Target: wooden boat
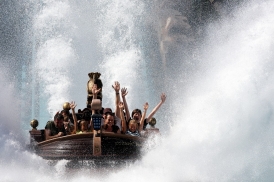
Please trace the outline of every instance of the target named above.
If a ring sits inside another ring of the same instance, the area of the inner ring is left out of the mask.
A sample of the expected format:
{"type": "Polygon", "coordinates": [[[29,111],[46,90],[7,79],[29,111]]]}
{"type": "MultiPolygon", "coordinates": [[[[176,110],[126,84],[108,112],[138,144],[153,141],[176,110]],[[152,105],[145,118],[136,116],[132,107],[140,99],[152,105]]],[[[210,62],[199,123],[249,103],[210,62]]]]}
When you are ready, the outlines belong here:
{"type": "Polygon", "coordinates": [[[93,132],[78,134],[74,134],[43,141],[43,130],[30,130],[31,139],[31,143],[30,147],[34,150],[36,154],[47,160],[59,160],[63,159],[72,160],[91,160],[96,159],[101,160],[101,159],[124,160],[128,160],[136,159],[140,158],[141,154],[141,148],[143,143],[145,139],[140,137],[128,136],[129,135],[110,133],[101,133],[100,137],[95,137],[93,132]],[[98,144],[98,139],[102,142],[98,144]]]}
{"type": "MultiPolygon", "coordinates": [[[[45,140],[45,131],[35,129],[38,125],[38,121],[34,119],[30,123],[33,128],[30,132],[30,143],[29,148],[35,152],[38,155],[45,159],[50,160],[59,160],[64,159],[76,161],[77,160],[133,160],[141,158],[141,149],[144,142],[145,138],[133,136],[122,134],[118,134],[107,132],[100,132],[101,126],[101,120],[102,116],[100,115],[97,122],[96,117],[92,117],[94,132],[90,132],[78,134],[73,134],[56,138],[45,140]]],[[[91,105],[91,109],[96,110],[101,110],[101,102],[97,99],[93,99],[88,96],[87,104],[91,105]]],[[[145,136],[152,133],[158,133],[159,129],[153,128],[147,130],[145,136]]],[[[96,79],[98,79],[100,75],[99,73],[90,73],[89,75],[91,79],[96,75],[96,79]]],[[[69,103],[65,103],[62,108],[69,110],[69,103]]],[[[88,88],[93,87],[90,86],[97,81],[92,80],[92,84],[90,80],[88,83],[88,88]]],[[[152,126],[156,125],[156,120],[153,124],[152,126]]]]}

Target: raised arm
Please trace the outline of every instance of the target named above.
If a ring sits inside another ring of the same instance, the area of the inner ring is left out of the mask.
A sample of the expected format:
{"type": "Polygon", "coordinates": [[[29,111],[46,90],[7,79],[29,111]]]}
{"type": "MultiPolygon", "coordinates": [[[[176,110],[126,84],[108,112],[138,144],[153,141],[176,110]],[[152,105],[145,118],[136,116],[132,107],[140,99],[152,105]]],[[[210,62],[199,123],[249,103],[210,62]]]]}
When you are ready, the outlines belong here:
{"type": "Polygon", "coordinates": [[[123,110],[124,106],[123,102],[120,102],[119,104],[120,114],[121,118],[120,118],[122,122],[122,129],[121,130],[124,134],[126,132],[127,128],[126,124],[125,117],[123,117],[124,113],[123,115],[123,110]]]}
{"type": "Polygon", "coordinates": [[[138,129],[140,133],[143,129],[144,123],[144,122],[146,115],[147,110],[149,106],[147,102],[144,104],[144,109],[140,123],[140,125],[138,129]]]}
{"type": "Polygon", "coordinates": [[[70,107],[72,111],[72,114],[74,122],[74,131],[72,131],[76,133],[77,129],[77,119],[75,111],[76,106],[77,106],[73,100],[70,104],[70,107]]]}
{"type": "Polygon", "coordinates": [[[120,90],[120,84],[117,80],[116,82],[115,80],[114,85],[112,85],[113,89],[114,89],[116,94],[115,103],[116,107],[115,111],[115,115],[120,118],[121,118],[120,115],[119,107],[120,99],[120,92],[119,94],[120,90]]]}
{"type": "Polygon", "coordinates": [[[158,104],[152,111],[148,116],[147,118],[147,122],[151,121],[150,120],[160,107],[165,101],[166,100],[166,96],[165,93],[162,93],[161,96],[161,100],[158,104]]]}
{"type": "MultiPolygon", "coordinates": [[[[92,88],[93,98],[93,99],[97,99],[97,97],[98,93],[102,90],[101,89],[100,87],[98,90],[97,85],[98,84],[94,84],[92,88]]],[[[92,110],[92,114],[95,114],[95,110],[92,110]]]]}
{"type": "Polygon", "coordinates": [[[129,121],[130,117],[130,115],[127,103],[125,96],[128,94],[127,88],[122,88],[121,91],[123,101],[126,115],[125,114],[126,118],[126,122],[129,121]]]}

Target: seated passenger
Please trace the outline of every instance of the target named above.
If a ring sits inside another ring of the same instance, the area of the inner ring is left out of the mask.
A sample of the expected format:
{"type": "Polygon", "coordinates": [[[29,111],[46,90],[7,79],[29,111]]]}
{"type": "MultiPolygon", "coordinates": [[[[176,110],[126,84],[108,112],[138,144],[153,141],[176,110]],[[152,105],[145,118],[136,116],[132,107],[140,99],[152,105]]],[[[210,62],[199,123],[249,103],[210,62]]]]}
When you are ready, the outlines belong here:
{"type": "Polygon", "coordinates": [[[80,123],[80,130],[77,131],[76,129],[76,134],[89,132],[91,130],[88,130],[88,125],[87,121],[83,120],[81,120],[80,123]]]}
{"type": "MultiPolygon", "coordinates": [[[[166,98],[166,96],[163,92],[161,95],[161,101],[159,102],[148,116],[149,117],[145,118],[143,126],[143,129],[145,129],[148,123],[151,119],[153,116],[164,102],[165,102],[166,98]]],[[[140,125],[140,122],[142,113],[140,109],[134,109],[132,112],[132,119],[133,119],[137,121],[138,125],[140,125]]]]}
{"type": "Polygon", "coordinates": [[[88,130],[88,126],[91,120],[91,111],[88,109],[87,109],[83,111],[81,120],[77,120],[76,114],[75,111],[76,106],[77,106],[73,100],[70,104],[70,108],[72,109],[72,114],[74,122],[74,129],[73,134],[75,134],[88,132],[91,130],[88,130]]]}
{"type": "Polygon", "coordinates": [[[66,132],[67,135],[70,135],[72,132],[74,128],[74,127],[69,121],[68,117],[65,117],[64,120],[64,125],[66,132]]]}
{"type": "Polygon", "coordinates": [[[148,103],[145,103],[144,107],[144,111],[140,122],[140,126],[138,126],[138,124],[136,120],[132,119],[129,122],[127,127],[127,125],[125,119],[125,118],[122,113],[123,109],[124,106],[122,102],[121,101],[119,105],[120,111],[120,113],[122,117],[121,116],[123,132],[124,133],[127,135],[136,136],[140,137],[141,136],[140,132],[143,130],[143,126],[146,115],[146,114],[148,107],[148,103]]]}
{"type": "Polygon", "coordinates": [[[114,116],[114,120],[116,126],[117,125],[121,131],[121,119],[115,115],[113,114],[115,113],[113,113],[111,108],[104,108],[102,118],[103,116],[104,121],[105,120],[108,113],[112,114],[114,116]]]}
{"type": "Polygon", "coordinates": [[[102,125],[102,131],[104,132],[108,132],[121,133],[121,132],[118,126],[116,124],[115,126],[114,115],[111,113],[107,113],[106,115],[106,119],[104,121],[104,125],[102,125]]]}
{"type": "Polygon", "coordinates": [[[54,121],[48,121],[45,127],[45,138],[46,140],[55,138],[59,137],[64,136],[66,135],[66,131],[64,125],[64,119],[63,115],[58,112],[57,112],[54,117],[54,121]]]}

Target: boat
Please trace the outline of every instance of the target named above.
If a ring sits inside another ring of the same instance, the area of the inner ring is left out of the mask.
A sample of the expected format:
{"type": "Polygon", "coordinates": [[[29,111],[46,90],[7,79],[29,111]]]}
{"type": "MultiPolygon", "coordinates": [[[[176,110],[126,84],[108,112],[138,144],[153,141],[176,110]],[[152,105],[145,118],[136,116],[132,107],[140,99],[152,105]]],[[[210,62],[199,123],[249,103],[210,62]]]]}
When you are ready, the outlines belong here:
{"type": "MultiPolygon", "coordinates": [[[[101,130],[101,115],[99,114],[92,115],[93,125],[94,131],[78,134],[72,134],[51,139],[45,140],[45,130],[43,129],[37,130],[38,120],[33,119],[30,124],[32,126],[32,130],[29,131],[30,135],[30,143],[29,148],[36,154],[44,159],[49,160],[60,160],[64,159],[73,161],[94,160],[98,161],[107,160],[121,161],[122,160],[133,160],[140,159],[142,155],[142,147],[147,138],[150,134],[159,133],[158,129],[154,127],[156,120],[150,121],[151,128],[146,130],[144,136],[146,137],[139,137],[109,132],[102,132],[101,130]],[[100,119],[96,121],[96,117],[100,119]]],[[[91,104],[91,109],[97,109],[101,108],[101,104],[100,99],[91,99],[88,95],[88,99],[87,103],[91,104]]],[[[94,80],[94,74],[89,73],[90,78],[94,80]]],[[[64,109],[67,109],[68,104],[66,102],[63,106],[64,109]]],[[[88,84],[88,88],[90,88],[91,84],[89,80],[88,84]]],[[[97,75],[97,80],[98,78],[98,72],[97,75]]]]}
{"type": "Polygon", "coordinates": [[[50,160],[59,160],[63,159],[70,160],[100,160],[104,159],[111,160],[132,160],[140,158],[141,154],[141,148],[143,143],[145,139],[140,137],[130,136],[122,134],[117,134],[108,132],[100,134],[100,137],[96,137],[94,132],[83,133],[79,134],[75,134],[69,135],[47,140],[44,140],[44,135],[43,137],[44,130],[31,130],[30,133],[31,138],[30,147],[35,153],[45,159],[50,160]]]}

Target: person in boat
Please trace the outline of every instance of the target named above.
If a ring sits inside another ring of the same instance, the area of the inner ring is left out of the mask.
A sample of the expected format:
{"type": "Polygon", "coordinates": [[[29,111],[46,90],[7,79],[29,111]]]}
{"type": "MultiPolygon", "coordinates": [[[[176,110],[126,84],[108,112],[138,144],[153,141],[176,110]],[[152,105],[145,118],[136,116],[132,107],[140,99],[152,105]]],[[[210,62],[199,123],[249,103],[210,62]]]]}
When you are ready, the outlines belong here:
{"type": "Polygon", "coordinates": [[[114,88],[115,94],[115,113],[114,117],[116,125],[121,129],[121,120],[119,107],[120,97],[120,84],[117,80],[116,82],[115,80],[114,85],[112,85],[113,90],[114,88]]]}
{"type": "Polygon", "coordinates": [[[106,119],[104,121],[104,125],[102,125],[102,132],[108,132],[121,133],[120,129],[115,123],[114,118],[114,114],[112,113],[107,113],[106,115],[106,119]]]}
{"type": "Polygon", "coordinates": [[[70,135],[72,132],[74,128],[73,124],[72,126],[71,124],[68,118],[69,117],[64,117],[64,125],[66,132],[67,135],[70,135]]]}
{"type": "Polygon", "coordinates": [[[123,115],[123,110],[124,106],[123,102],[120,102],[119,104],[120,112],[122,123],[122,133],[126,134],[127,135],[136,136],[140,137],[141,135],[141,131],[143,130],[143,126],[146,115],[147,110],[149,105],[148,105],[147,101],[144,105],[144,111],[140,122],[140,126],[138,128],[138,124],[136,120],[132,119],[129,121],[128,125],[126,124],[125,117],[123,115]]]}
{"type": "Polygon", "coordinates": [[[65,110],[65,109],[61,111],[62,116],[63,114],[64,120],[64,125],[66,132],[67,135],[71,134],[73,130],[74,126],[73,125],[72,118],[71,118],[69,110],[65,110]]]}
{"type": "Polygon", "coordinates": [[[91,131],[88,126],[89,126],[91,119],[91,111],[88,109],[87,109],[83,111],[81,120],[77,120],[77,117],[75,111],[76,106],[77,106],[73,100],[70,104],[70,107],[72,111],[72,115],[74,122],[74,131],[71,133],[76,134],[89,132],[91,131]]]}
{"type": "Polygon", "coordinates": [[[59,137],[64,136],[66,135],[66,131],[64,125],[64,119],[63,115],[58,112],[57,112],[54,117],[54,121],[48,121],[45,127],[45,140],[51,139],[59,137]]]}
{"type": "MultiPolygon", "coordinates": [[[[122,97],[124,105],[125,113],[126,111],[125,117],[128,125],[130,120],[133,119],[138,123],[138,126],[140,126],[140,124],[142,113],[140,109],[135,109],[132,111],[131,118],[130,117],[128,106],[126,101],[126,97],[125,97],[127,94],[128,93],[126,88],[121,89],[122,97]]],[[[166,99],[166,94],[164,93],[161,94],[161,99],[160,101],[155,107],[145,120],[144,119],[143,129],[145,129],[147,125],[153,116],[158,110],[165,101],[166,99]]]]}
{"type": "MultiPolygon", "coordinates": [[[[102,117],[103,117],[104,120],[106,120],[107,116],[107,114],[109,114],[113,115],[114,119],[115,126],[116,125],[117,125],[121,131],[121,119],[116,116],[115,113],[113,113],[111,108],[104,108],[102,117]]],[[[102,123],[102,124],[103,125],[105,122],[102,123]]]]}

